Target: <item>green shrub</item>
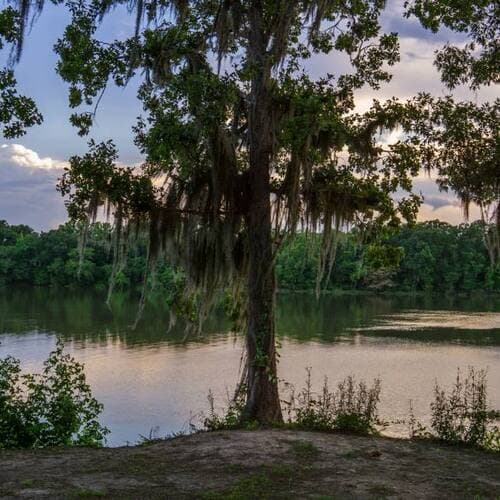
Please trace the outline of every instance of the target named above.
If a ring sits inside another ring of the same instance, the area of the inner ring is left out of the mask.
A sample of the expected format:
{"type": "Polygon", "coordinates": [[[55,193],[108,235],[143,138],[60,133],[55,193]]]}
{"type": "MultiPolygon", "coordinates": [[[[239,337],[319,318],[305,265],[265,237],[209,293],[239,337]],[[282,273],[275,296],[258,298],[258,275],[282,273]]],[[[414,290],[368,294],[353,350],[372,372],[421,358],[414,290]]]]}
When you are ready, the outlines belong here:
{"type": "Polygon", "coordinates": [[[459,369],[454,384],[449,394],[436,383],[434,391],[434,399],[430,405],[431,413],[430,432],[411,415],[410,420],[410,437],[417,438],[428,437],[435,438],[453,444],[464,444],[500,452],[500,429],[494,425],[499,413],[489,407],[487,399],[487,382],[485,370],[479,370],[469,366],[465,380],[459,369]]]}
{"type": "Polygon", "coordinates": [[[311,369],[307,369],[306,386],[296,395],[292,392],[289,403],[287,401],[289,423],[303,429],[323,431],[338,431],[362,434],[372,434],[377,433],[376,427],[380,422],[377,412],[377,407],[380,397],[380,379],[375,379],[372,387],[368,387],[363,381],[357,383],[353,376],[349,376],[338,384],[336,390],[331,392],[328,385],[328,380],[325,378],[321,393],[317,394],[312,390],[311,377],[311,369]]]}
{"type": "MultiPolygon", "coordinates": [[[[378,417],[377,408],[380,396],[380,380],[375,379],[372,387],[368,387],[363,381],[358,383],[353,376],[349,376],[339,383],[334,391],[330,392],[327,379],[325,378],[321,394],[317,394],[312,390],[311,375],[311,369],[307,368],[306,386],[296,395],[292,386],[289,401],[282,401],[288,416],[287,425],[307,430],[324,431],[328,432],[335,431],[363,434],[374,434],[378,433],[376,426],[382,424],[378,417]]],[[[251,429],[258,427],[258,422],[246,422],[242,420],[242,414],[245,404],[245,386],[240,386],[235,395],[229,402],[227,409],[222,414],[216,413],[213,395],[210,391],[208,396],[209,406],[208,415],[202,415],[202,428],[208,431],[224,430],[240,428],[251,429]]]]}
{"type": "Polygon", "coordinates": [[[38,448],[50,446],[69,446],[74,445],[99,446],[103,444],[106,434],[110,431],[99,424],[98,417],[104,407],[92,397],[91,389],[86,381],[83,365],[77,362],[69,354],[63,354],[63,344],[59,341],[55,349],[44,363],[43,371],[39,374],[25,374],[21,372],[20,361],[10,356],[0,360],[0,448],[38,448]]]}

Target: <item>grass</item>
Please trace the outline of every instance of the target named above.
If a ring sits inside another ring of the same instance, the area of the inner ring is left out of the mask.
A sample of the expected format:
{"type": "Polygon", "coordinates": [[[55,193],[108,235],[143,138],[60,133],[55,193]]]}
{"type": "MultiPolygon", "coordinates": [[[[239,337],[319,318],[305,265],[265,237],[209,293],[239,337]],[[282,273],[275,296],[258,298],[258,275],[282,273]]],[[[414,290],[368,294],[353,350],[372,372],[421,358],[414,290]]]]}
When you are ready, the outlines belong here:
{"type": "MultiPolygon", "coordinates": [[[[259,471],[238,479],[233,485],[223,491],[206,493],[202,498],[206,500],[247,500],[281,498],[288,498],[294,482],[303,479],[305,473],[310,471],[310,467],[303,466],[313,461],[318,457],[320,450],[311,442],[304,440],[288,441],[290,458],[294,459],[292,463],[284,463],[261,467],[259,471]]],[[[244,472],[244,468],[236,464],[233,466],[227,466],[226,470],[237,475],[244,472]]]]}
{"type": "Polygon", "coordinates": [[[245,465],[243,464],[237,463],[233,463],[235,464],[229,464],[224,467],[225,472],[232,474],[239,474],[244,473],[247,469],[245,465]]]}
{"type": "Polygon", "coordinates": [[[302,440],[298,440],[290,442],[290,450],[297,459],[304,461],[310,461],[314,459],[319,455],[320,451],[313,443],[308,441],[302,440]]]}
{"type": "Polygon", "coordinates": [[[270,467],[269,471],[270,475],[277,477],[290,476],[296,473],[296,469],[294,467],[284,464],[280,464],[282,465],[274,465],[270,467]]]}
{"type": "Polygon", "coordinates": [[[164,436],[157,436],[158,431],[156,428],[152,428],[147,436],[143,435],[139,435],[137,442],[133,443],[132,446],[140,446],[145,447],[157,444],[168,440],[170,441],[176,438],[182,437],[187,435],[187,433],[183,431],[172,432],[164,436]]]}
{"type": "Polygon", "coordinates": [[[397,492],[394,488],[381,484],[377,484],[375,485],[374,485],[369,488],[369,492],[374,498],[379,499],[384,499],[390,496],[394,496],[397,492]]]}
{"type": "Polygon", "coordinates": [[[273,482],[267,473],[257,473],[249,476],[243,479],[239,480],[229,488],[221,492],[209,492],[201,497],[205,500],[253,500],[257,498],[261,499],[270,498],[271,491],[273,488],[273,482]]]}
{"type": "Polygon", "coordinates": [[[215,492],[209,492],[201,497],[204,500],[260,500],[285,498],[289,498],[295,482],[301,476],[302,468],[296,464],[291,465],[282,464],[264,467],[261,467],[259,471],[237,480],[231,486],[224,490],[215,492]]]}
{"type": "Polygon", "coordinates": [[[106,496],[107,495],[103,491],[89,488],[81,488],[77,490],[71,495],[74,498],[101,498],[106,496]]]}

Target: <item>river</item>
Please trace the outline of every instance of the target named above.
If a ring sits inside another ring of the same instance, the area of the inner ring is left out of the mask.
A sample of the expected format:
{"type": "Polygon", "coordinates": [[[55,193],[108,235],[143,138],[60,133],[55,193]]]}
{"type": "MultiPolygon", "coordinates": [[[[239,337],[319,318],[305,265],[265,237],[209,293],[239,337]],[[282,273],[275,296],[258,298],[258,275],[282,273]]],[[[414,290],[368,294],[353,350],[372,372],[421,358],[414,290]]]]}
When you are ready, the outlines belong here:
{"type": "MultiPolygon", "coordinates": [[[[137,442],[140,436],[162,436],[187,429],[208,409],[207,394],[212,391],[219,407],[224,406],[236,383],[243,349],[242,337],[232,331],[220,312],[207,321],[203,336],[184,338],[184,328],[179,324],[169,330],[169,314],[161,299],[148,303],[143,319],[135,330],[131,329],[137,307],[137,298],[121,295],[114,297],[112,312],[106,307],[102,293],[83,291],[13,288],[0,290],[0,358],[10,354],[21,359],[23,370],[38,371],[59,336],[65,341],[66,349],[83,363],[95,397],[105,405],[101,421],[112,430],[107,445],[114,446],[137,442]]],[[[445,387],[453,382],[458,367],[464,370],[469,366],[488,370],[488,392],[492,406],[500,409],[500,299],[496,297],[461,297],[328,295],[317,301],[312,295],[282,293],[277,298],[277,327],[280,345],[279,376],[282,381],[300,388],[304,385],[307,367],[311,367],[313,386],[319,390],[326,376],[331,387],[350,373],[370,383],[377,376],[382,382],[380,417],[395,422],[408,416],[410,399],[417,417],[425,422],[428,418],[435,380],[445,387]]],[[[407,432],[406,424],[392,423],[385,431],[388,435],[404,436],[407,432]]]]}

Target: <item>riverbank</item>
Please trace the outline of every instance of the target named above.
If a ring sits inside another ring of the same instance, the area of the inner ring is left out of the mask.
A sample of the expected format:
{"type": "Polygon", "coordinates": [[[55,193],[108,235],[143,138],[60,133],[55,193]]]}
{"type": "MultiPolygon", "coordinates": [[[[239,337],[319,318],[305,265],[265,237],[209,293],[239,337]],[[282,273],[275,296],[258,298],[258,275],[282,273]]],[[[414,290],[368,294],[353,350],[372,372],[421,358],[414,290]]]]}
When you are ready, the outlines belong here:
{"type": "Polygon", "coordinates": [[[446,446],[437,443],[284,430],[232,431],[196,434],[133,447],[90,449],[81,448],[28,451],[0,451],[0,497],[5,498],[159,498],[253,499],[276,498],[403,498],[407,499],[454,498],[497,499],[500,495],[500,455],[470,449],[446,446]]]}

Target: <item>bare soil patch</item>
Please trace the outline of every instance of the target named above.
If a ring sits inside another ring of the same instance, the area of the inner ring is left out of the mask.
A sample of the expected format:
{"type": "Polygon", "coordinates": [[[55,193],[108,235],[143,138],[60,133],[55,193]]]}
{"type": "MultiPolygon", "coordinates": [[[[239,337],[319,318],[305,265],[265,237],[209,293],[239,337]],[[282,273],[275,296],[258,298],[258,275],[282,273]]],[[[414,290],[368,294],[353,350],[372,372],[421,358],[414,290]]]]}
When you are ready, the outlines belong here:
{"type": "Polygon", "coordinates": [[[444,446],[437,443],[284,430],[261,430],[257,431],[232,431],[197,434],[134,447],[91,449],[78,448],[29,451],[0,451],[0,498],[114,498],[147,499],[151,498],[238,499],[294,498],[369,499],[393,498],[416,499],[500,499],[500,455],[464,448],[444,446]]]}

